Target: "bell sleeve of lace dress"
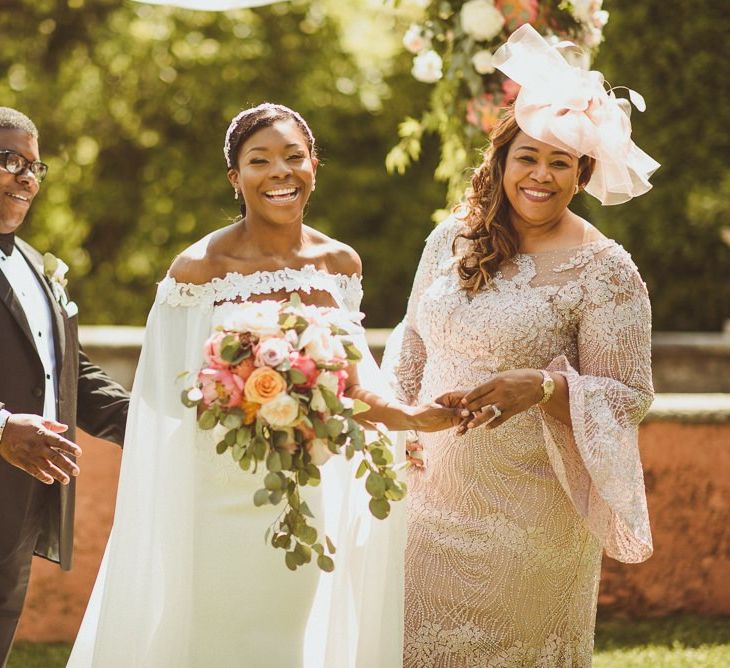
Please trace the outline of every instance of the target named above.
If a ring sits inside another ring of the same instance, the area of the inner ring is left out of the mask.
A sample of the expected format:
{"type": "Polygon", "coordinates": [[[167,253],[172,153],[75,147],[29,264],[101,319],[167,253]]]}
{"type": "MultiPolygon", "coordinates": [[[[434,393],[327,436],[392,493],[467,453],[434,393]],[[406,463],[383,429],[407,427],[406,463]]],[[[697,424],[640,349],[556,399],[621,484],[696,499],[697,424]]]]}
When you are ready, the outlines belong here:
{"type": "Polygon", "coordinates": [[[547,369],[563,374],[568,383],[572,429],[541,411],[547,449],[553,467],[563,487],[591,531],[601,540],[607,555],[620,561],[634,563],[646,560],[653,551],[638,443],[638,426],[650,408],[654,396],[651,375],[651,311],[646,288],[628,254],[614,250],[600,257],[584,277],[582,309],[577,336],[579,368],[574,368],[563,354],[553,360],[547,369]]]}
{"type": "Polygon", "coordinates": [[[450,257],[450,250],[456,226],[456,220],[448,219],[436,227],[428,237],[417,269],[404,320],[393,330],[385,349],[382,367],[387,374],[394,389],[397,400],[408,405],[418,404],[423,374],[427,359],[426,348],[418,330],[417,315],[423,293],[432,283],[445,253],[450,257]]]}

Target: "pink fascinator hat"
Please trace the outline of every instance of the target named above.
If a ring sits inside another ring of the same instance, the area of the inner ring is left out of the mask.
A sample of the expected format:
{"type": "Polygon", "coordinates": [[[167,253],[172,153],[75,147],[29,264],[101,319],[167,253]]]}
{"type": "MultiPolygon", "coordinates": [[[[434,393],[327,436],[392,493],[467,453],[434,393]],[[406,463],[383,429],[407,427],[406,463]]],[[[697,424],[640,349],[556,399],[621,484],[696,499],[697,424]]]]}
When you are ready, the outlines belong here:
{"type": "MultiPolygon", "coordinates": [[[[631,140],[630,105],[626,100],[617,98],[613,90],[605,87],[603,75],[597,71],[587,71],[570,65],[555,47],[550,46],[530,24],[523,24],[494,54],[494,65],[521,87],[514,104],[515,118],[520,129],[528,136],[576,155],[588,155],[596,159],[596,167],[585,190],[605,205],[621,204],[652,189],[649,178],[660,165],[631,140]]],[[[630,100],[639,111],[644,111],[646,105],[641,95],[628,89],[630,100]]],[[[574,46],[564,42],[560,46],[574,46]]]]}

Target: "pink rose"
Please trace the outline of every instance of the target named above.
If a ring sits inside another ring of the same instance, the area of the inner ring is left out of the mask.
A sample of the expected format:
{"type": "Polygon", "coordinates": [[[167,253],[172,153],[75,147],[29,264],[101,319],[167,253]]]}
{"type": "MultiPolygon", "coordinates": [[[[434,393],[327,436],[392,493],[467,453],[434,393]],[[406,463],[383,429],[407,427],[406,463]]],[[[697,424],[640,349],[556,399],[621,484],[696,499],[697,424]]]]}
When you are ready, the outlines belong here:
{"type": "Polygon", "coordinates": [[[244,381],[238,376],[225,369],[205,368],[199,372],[198,378],[203,396],[203,402],[208,406],[216,402],[225,407],[230,408],[237,406],[241,402],[244,385],[244,381]]]}
{"type": "Polygon", "coordinates": [[[228,367],[228,363],[221,357],[221,343],[226,334],[222,332],[219,332],[212,335],[206,342],[204,346],[204,354],[209,365],[214,368],[223,369],[228,367]]]}
{"type": "Polygon", "coordinates": [[[271,338],[263,341],[256,347],[255,362],[256,366],[262,367],[263,366],[276,367],[286,359],[291,349],[289,344],[286,340],[279,338],[271,338]]]}
{"type": "Polygon", "coordinates": [[[292,368],[298,370],[306,376],[306,381],[296,387],[301,387],[312,388],[316,382],[319,372],[314,361],[310,358],[297,352],[292,352],[289,356],[289,360],[292,368]]]}
{"type": "Polygon", "coordinates": [[[341,369],[335,372],[338,379],[337,397],[342,397],[345,391],[346,387],[346,382],[348,377],[348,373],[346,369],[341,369]]]}

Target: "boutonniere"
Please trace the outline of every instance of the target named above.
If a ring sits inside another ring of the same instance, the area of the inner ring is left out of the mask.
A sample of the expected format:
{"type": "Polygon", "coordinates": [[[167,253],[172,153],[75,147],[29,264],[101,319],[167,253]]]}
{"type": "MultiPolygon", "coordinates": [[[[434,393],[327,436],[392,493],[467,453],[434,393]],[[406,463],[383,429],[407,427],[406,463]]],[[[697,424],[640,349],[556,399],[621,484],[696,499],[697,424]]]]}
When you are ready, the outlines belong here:
{"type": "Polygon", "coordinates": [[[44,274],[50,285],[54,298],[65,311],[68,317],[72,317],[78,313],[78,308],[75,302],[69,300],[68,296],[65,290],[67,283],[66,274],[69,268],[64,262],[50,253],[45,253],[43,257],[43,264],[44,274]]]}

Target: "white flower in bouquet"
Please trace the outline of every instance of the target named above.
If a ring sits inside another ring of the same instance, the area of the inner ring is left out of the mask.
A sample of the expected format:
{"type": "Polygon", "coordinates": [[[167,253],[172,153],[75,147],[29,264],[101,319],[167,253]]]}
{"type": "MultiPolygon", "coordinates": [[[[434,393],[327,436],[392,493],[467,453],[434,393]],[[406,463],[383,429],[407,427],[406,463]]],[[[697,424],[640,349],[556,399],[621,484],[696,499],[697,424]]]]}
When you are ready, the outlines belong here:
{"type": "Polygon", "coordinates": [[[285,393],[282,393],[267,403],[262,405],[259,414],[269,424],[274,427],[292,427],[299,417],[299,403],[293,398],[285,393]]]}
{"type": "Polygon", "coordinates": [[[316,382],[317,386],[323,388],[336,395],[338,394],[339,380],[335,374],[329,371],[322,371],[319,375],[316,382]]]}
{"type": "Polygon", "coordinates": [[[600,28],[590,27],[586,32],[584,36],[584,42],[587,47],[592,48],[598,47],[603,38],[603,33],[600,28]]]}
{"type": "Polygon", "coordinates": [[[604,10],[598,10],[593,15],[593,23],[596,28],[603,28],[607,24],[609,17],[609,12],[604,10]]]}
{"type": "Polygon", "coordinates": [[[409,28],[404,35],[403,40],[404,47],[411,53],[416,54],[431,47],[431,40],[425,35],[421,26],[413,24],[409,28]]]}
{"type": "Polygon", "coordinates": [[[491,73],[495,71],[493,63],[493,55],[491,51],[485,49],[476,52],[472,58],[472,64],[476,72],[483,75],[491,73]]]}
{"type": "Polygon", "coordinates": [[[439,54],[432,50],[428,50],[414,57],[411,73],[415,79],[424,83],[434,83],[441,79],[443,75],[442,66],[443,68],[443,62],[439,54]]]}
{"type": "Polygon", "coordinates": [[[256,353],[256,366],[265,366],[276,367],[288,358],[291,349],[289,342],[284,339],[278,338],[270,338],[261,342],[256,353]]]}
{"type": "Polygon", "coordinates": [[[330,362],[335,359],[346,359],[346,353],[343,345],[339,337],[333,335],[329,327],[322,327],[311,325],[301,334],[299,341],[299,348],[305,350],[307,355],[317,362],[330,362]]]}
{"type": "Polygon", "coordinates": [[[272,301],[245,304],[233,314],[227,318],[223,325],[225,330],[250,332],[262,339],[280,334],[281,329],[279,324],[280,304],[272,301]]]}
{"type": "Polygon", "coordinates": [[[477,41],[484,41],[493,39],[500,33],[505,23],[505,19],[501,12],[496,8],[491,0],[470,0],[462,6],[460,16],[462,28],[466,34],[472,37],[477,41]]]}
{"type": "Polygon", "coordinates": [[[576,21],[586,24],[592,24],[595,20],[595,15],[601,10],[602,4],[602,0],[571,0],[570,6],[571,8],[571,12],[576,21]]]}

